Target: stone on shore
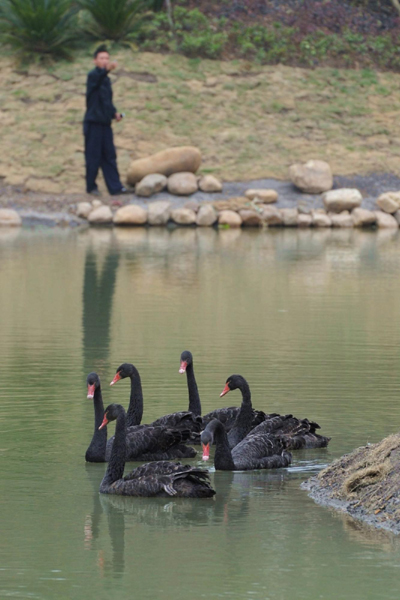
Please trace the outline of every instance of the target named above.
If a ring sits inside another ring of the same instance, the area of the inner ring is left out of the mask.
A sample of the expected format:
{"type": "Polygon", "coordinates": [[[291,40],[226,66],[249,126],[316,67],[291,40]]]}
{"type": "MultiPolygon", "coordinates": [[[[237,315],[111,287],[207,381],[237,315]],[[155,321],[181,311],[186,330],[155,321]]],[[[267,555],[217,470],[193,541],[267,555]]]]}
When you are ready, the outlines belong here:
{"type": "Polygon", "coordinates": [[[322,196],[325,207],[328,212],[332,212],[339,213],[346,210],[352,210],[360,206],[362,201],[362,196],[359,190],[350,188],[340,188],[342,189],[332,190],[325,193],[322,196]]]}
{"type": "Polygon", "coordinates": [[[167,176],[180,172],[187,172],[196,173],[201,164],[201,152],[196,148],[189,145],[184,147],[176,147],[167,149],[148,157],[133,161],[130,166],[128,171],[127,178],[128,183],[133,185],[140,181],[147,175],[157,173],[167,176]]]}
{"type": "Polygon", "coordinates": [[[196,216],[196,224],[199,226],[212,226],[217,221],[218,217],[216,212],[211,204],[203,204],[200,208],[196,216]]]}
{"type": "Polygon", "coordinates": [[[298,222],[298,212],[297,208],[282,208],[281,211],[284,226],[290,227],[294,227],[297,226],[298,222]]]}
{"type": "Polygon", "coordinates": [[[400,207],[400,192],[388,192],[381,194],[377,200],[377,204],[380,209],[385,212],[391,214],[395,213],[400,207]]]}
{"type": "Polygon", "coordinates": [[[289,177],[293,184],[304,193],[317,194],[330,190],[333,185],[333,178],[330,166],[327,162],[319,160],[310,160],[304,164],[294,164],[289,169],[289,177]]]}
{"type": "Polygon", "coordinates": [[[115,214],[113,220],[114,224],[119,225],[144,225],[147,221],[147,211],[139,205],[129,204],[118,209],[115,214]]]}
{"type": "Polygon", "coordinates": [[[360,227],[374,225],[376,222],[376,212],[361,208],[357,208],[352,211],[351,215],[352,215],[355,228],[356,227],[360,227]]]}
{"type": "Polygon", "coordinates": [[[77,204],[77,206],[76,215],[81,218],[87,219],[90,213],[93,209],[93,207],[91,203],[87,202],[81,202],[77,204]]]}
{"type": "Polygon", "coordinates": [[[93,224],[109,224],[113,222],[113,216],[110,207],[105,205],[100,206],[100,207],[93,209],[90,213],[88,217],[88,221],[93,224]]]}
{"type": "Polygon", "coordinates": [[[213,204],[214,208],[219,211],[227,210],[238,211],[245,208],[249,206],[249,202],[248,198],[241,196],[237,197],[232,197],[226,200],[216,200],[213,204]]]}
{"type": "Polygon", "coordinates": [[[238,213],[231,210],[224,210],[220,212],[219,217],[218,223],[221,225],[227,225],[232,228],[240,227],[242,223],[242,218],[238,213]]]}
{"type": "Polygon", "coordinates": [[[380,228],[398,228],[399,224],[395,218],[390,214],[386,213],[382,211],[375,211],[376,219],[376,223],[379,229],[380,228]]]}
{"type": "Polygon", "coordinates": [[[332,223],[330,218],[326,213],[324,210],[319,209],[312,212],[312,218],[313,226],[318,227],[331,227],[332,223]]]}
{"type": "Polygon", "coordinates": [[[263,225],[263,220],[261,214],[253,210],[247,209],[239,210],[239,214],[242,220],[242,225],[246,227],[259,227],[263,225]]]}
{"type": "Polygon", "coordinates": [[[278,194],[275,190],[271,189],[250,189],[245,192],[245,196],[250,200],[254,200],[256,202],[268,204],[266,203],[272,203],[276,202],[278,198],[278,194]]]}
{"type": "Polygon", "coordinates": [[[167,185],[167,178],[165,175],[154,173],[144,177],[141,181],[136,184],[135,188],[135,192],[137,196],[148,197],[163,190],[167,185]]]}
{"type": "Polygon", "coordinates": [[[331,220],[333,227],[350,228],[354,226],[354,222],[352,217],[349,211],[344,211],[340,213],[330,213],[329,216],[331,220]]]}
{"type": "Polygon", "coordinates": [[[264,222],[269,226],[279,226],[283,225],[283,217],[281,212],[282,211],[273,206],[267,205],[263,207],[262,216],[264,222]]]}
{"type": "Polygon", "coordinates": [[[171,194],[178,195],[190,195],[198,190],[197,178],[193,173],[189,172],[181,172],[171,175],[168,179],[168,190],[171,194]]]}
{"type": "Polygon", "coordinates": [[[301,228],[310,227],[312,224],[313,219],[312,218],[311,214],[301,213],[298,214],[297,223],[298,227],[301,228]]]}
{"type": "Polygon", "coordinates": [[[10,226],[14,227],[17,226],[21,226],[22,221],[20,216],[16,210],[10,209],[6,209],[2,208],[4,209],[0,209],[0,226],[10,226]]]}
{"type": "Polygon", "coordinates": [[[191,199],[193,200],[188,200],[184,205],[183,207],[186,208],[193,210],[196,214],[199,210],[200,208],[200,204],[197,200],[191,199]]]}
{"type": "Polygon", "coordinates": [[[178,208],[171,211],[171,217],[174,222],[181,225],[190,225],[196,223],[196,214],[193,210],[186,208],[178,208]]]}
{"type": "Polygon", "coordinates": [[[158,226],[166,224],[170,218],[171,214],[171,202],[167,201],[156,201],[148,204],[148,223],[153,226],[158,226]]]}
{"type": "Polygon", "coordinates": [[[198,185],[200,190],[204,192],[210,193],[221,192],[223,188],[222,184],[215,176],[211,175],[203,175],[199,180],[198,185]]]}
{"type": "Polygon", "coordinates": [[[103,202],[97,199],[93,199],[95,200],[92,200],[91,204],[93,208],[98,208],[102,206],[103,206],[103,202]]]}

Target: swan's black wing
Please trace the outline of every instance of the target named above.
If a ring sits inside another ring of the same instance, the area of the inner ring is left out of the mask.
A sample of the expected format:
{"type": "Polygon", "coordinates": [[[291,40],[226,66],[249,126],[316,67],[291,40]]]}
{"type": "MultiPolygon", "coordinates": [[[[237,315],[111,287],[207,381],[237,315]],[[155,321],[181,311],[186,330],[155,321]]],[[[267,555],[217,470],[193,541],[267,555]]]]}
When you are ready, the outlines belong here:
{"type": "Polygon", "coordinates": [[[167,461],[161,461],[143,465],[134,470],[124,478],[112,484],[109,488],[108,493],[123,495],[140,496],[161,496],[165,497],[169,496],[188,497],[212,497],[215,493],[209,483],[209,476],[208,471],[177,463],[171,463],[167,461]]]}
{"type": "Polygon", "coordinates": [[[284,436],[281,437],[268,434],[260,434],[256,435],[252,433],[232,449],[232,457],[236,470],[244,470],[266,468],[278,468],[289,465],[291,461],[291,454],[286,449],[287,442],[284,436]]]}
{"type": "MultiPolygon", "coordinates": [[[[227,433],[231,430],[235,422],[240,410],[240,407],[225,407],[210,412],[203,416],[203,430],[207,425],[208,423],[214,419],[218,419],[224,426],[227,433]]],[[[259,424],[264,421],[267,416],[264,412],[253,409],[253,419],[251,425],[252,428],[256,427],[259,424]]]]}
{"type": "MultiPolygon", "coordinates": [[[[196,451],[183,443],[190,439],[191,434],[189,430],[180,430],[170,429],[163,427],[156,427],[140,425],[128,428],[126,437],[127,445],[127,451],[126,460],[149,461],[169,460],[175,458],[191,458],[196,455],[196,451]]],[[[106,457],[106,461],[110,459],[114,437],[107,442],[106,457]]]]}
{"type": "Polygon", "coordinates": [[[309,448],[326,447],[331,439],[317,434],[315,430],[321,428],[318,424],[307,419],[299,419],[290,414],[285,416],[277,415],[267,415],[267,419],[251,431],[249,435],[257,435],[263,433],[278,435],[283,435],[287,437],[287,447],[292,450],[304,448],[309,448]]]}
{"type": "Polygon", "coordinates": [[[167,427],[173,429],[179,429],[188,430],[193,433],[197,433],[201,431],[202,423],[202,418],[193,414],[192,412],[185,411],[181,411],[165,415],[154,421],[149,425],[154,426],[158,426],[167,427]]]}

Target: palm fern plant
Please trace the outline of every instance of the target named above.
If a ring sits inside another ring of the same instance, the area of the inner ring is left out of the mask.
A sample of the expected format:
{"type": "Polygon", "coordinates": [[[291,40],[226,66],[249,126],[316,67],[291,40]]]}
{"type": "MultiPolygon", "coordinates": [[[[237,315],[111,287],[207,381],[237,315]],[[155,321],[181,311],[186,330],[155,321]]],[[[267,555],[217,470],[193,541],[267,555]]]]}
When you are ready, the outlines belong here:
{"type": "Polygon", "coordinates": [[[117,42],[129,39],[129,36],[140,28],[149,11],[152,10],[155,4],[155,0],[78,0],[79,6],[90,14],[90,18],[84,24],[84,29],[88,34],[97,39],[108,40],[112,40],[117,42]]]}
{"type": "Polygon", "coordinates": [[[1,0],[0,7],[0,41],[10,46],[19,53],[26,55],[39,54],[42,58],[53,56],[68,58],[70,54],[70,49],[76,34],[74,26],[74,19],[77,9],[72,7],[71,0],[1,0]]]}

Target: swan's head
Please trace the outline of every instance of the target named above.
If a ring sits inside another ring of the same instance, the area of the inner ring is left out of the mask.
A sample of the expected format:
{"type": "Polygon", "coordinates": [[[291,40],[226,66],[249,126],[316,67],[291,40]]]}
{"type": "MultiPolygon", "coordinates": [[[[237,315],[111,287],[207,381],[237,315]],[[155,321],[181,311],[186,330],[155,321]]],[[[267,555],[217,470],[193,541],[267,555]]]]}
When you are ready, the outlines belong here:
{"type": "Polygon", "coordinates": [[[93,399],[96,389],[100,387],[100,381],[99,377],[96,372],[91,372],[87,377],[87,398],[89,399],[93,399]]]}
{"type": "Polygon", "coordinates": [[[225,386],[224,388],[220,395],[220,397],[224,396],[225,395],[229,392],[239,388],[241,390],[245,382],[245,379],[241,376],[236,374],[229,376],[226,382],[225,386]]]}
{"type": "Polygon", "coordinates": [[[181,355],[179,373],[181,374],[185,373],[188,366],[192,364],[193,360],[193,359],[192,355],[190,351],[183,351],[181,355]]]}
{"type": "Polygon", "coordinates": [[[121,405],[115,404],[110,404],[105,410],[103,421],[99,428],[99,430],[106,426],[109,422],[116,420],[121,409],[122,409],[121,405]]]}
{"type": "Polygon", "coordinates": [[[213,432],[206,428],[201,434],[201,439],[203,451],[202,459],[204,460],[208,460],[209,459],[210,451],[210,444],[213,444],[214,439],[213,432]]]}
{"type": "Polygon", "coordinates": [[[133,376],[138,375],[138,372],[134,365],[129,363],[123,363],[117,368],[116,373],[116,374],[110,384],[110,385],[114,385],[115,383],[121,379],[122,379],[133,376]]]}

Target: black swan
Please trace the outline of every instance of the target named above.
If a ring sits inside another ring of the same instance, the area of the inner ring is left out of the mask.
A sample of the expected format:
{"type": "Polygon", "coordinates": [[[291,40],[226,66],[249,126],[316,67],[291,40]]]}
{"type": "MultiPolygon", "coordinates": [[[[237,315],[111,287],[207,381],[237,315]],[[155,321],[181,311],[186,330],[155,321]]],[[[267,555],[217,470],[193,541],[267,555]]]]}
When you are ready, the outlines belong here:
{"type": "MultiPolygon", "coordinates": [[[[197,415],[201,415],[201,405],[199,393],[193,367],[193,357],[191,351],[184,351],[181,355],[179,373],[186,373],[189,397],[189,410],[197,415]]],[[[203,428],[212,420],[216,418],[223,424],[227,432],[232,428],[240,411],[241,407],[226,407],[213,410],[202,417],[203,428]]],[[[253,416],[252,427],[254,428],[265,419],[265,413],[252,409],[253,416]]],[[[198,435],[197,443],[200,443],[200,438],[198,435]]]]}
{"type": "Polygon", "coordinates": [[[227,434],[223,425],[217,419],[213,419],[207,426],[201,435],[201,439],[203,446],[203,459],[207,460],[209,456],[210,443],[216,443],[216,447],[214,459],[214,465],[216,470],[241,470],[270,469],[286,467],[290,465],[292,457],[290,452],[286,451],[286,440],[278,436],[265,434],[253,435],[249,435],[231,450],[227,434]]]}
{"type": "MultiPolygon", "coordinates": [[[[131,389],[130,402],[127,414],[128,419],[127,423],[129,427],[140,424],[143,412],[143,397],[141,381],[138,371],[133,364],[125,363],[118,367],[116,374],[110,385],[114,385],[119,380],[129,377],[131,380],[131,389]]],[[[173,413],[163,416],[149,424],[151,426],[159,426],[182,430],[188,430],[194,434],[199,434],[201,429],[202,422],[200,417],[193,413],[188,411],[182,411],[173,413]]]]}
{"type": "Polygon", "coordinates": [[[253,419],[250,388],[245,378],[239,375],[232,375],[227,380],[221,396],[233,390],[238,389],[242,392],[242,404],[237,418],[234,425],[228,434],[229,447],[233,448],[250,433],[259,434],[271,433],[275,435],[283,435],[288,438],[287,443],[287,447],[293,450],[303,448],[315,448],[326,447],[331,439],[317,434],[315,430],[321,428],[317,423],[308,421],[308,419],[299,419],[290,415],[285,415],[273,414],[267,415],[264,413],[264,420],[254,428],[253,425],[253,419]]]}
{"type": "MultiPolygon", "coordinates": [[[[193,458],[197,454],[193,447],[184,445],[190,438],[191,434],[190,430],[180,430],[166,427],[156,426],[139,425],[127,428],[126,441],[126,460],[145,461],[152,461],[167,460],[179,458],[193,458]]],[[[87,378],[88,390],[88,398],[93,398],[95,414],[95,429],[92,440],[86,453],[86,461],[91,462],[107,462],[110,458],[114,439],[114,435],[107,443],[107,431],[103,428],[99,431],[99,426],[102,422],[100,418],[100,411],[104,414],[100,380],[96,373],[90,373],[87,378]]]]}
{"type": "Polygon", "coordinates": [[[209,476],[208,471],[177,463],[162,461],[145,464],[135,469],[123,478],[123,474],[127,452],[127,424],[126,413],[123,407],[117,404],[111,404],[106,409],[100,430],[107,425],[110,421],[117,420],[115,438],[108,467],[100,486],[100,493],[142,497],[183,497],[204,498],[212,497],[215,493],[209,483],[209,476]]]}

